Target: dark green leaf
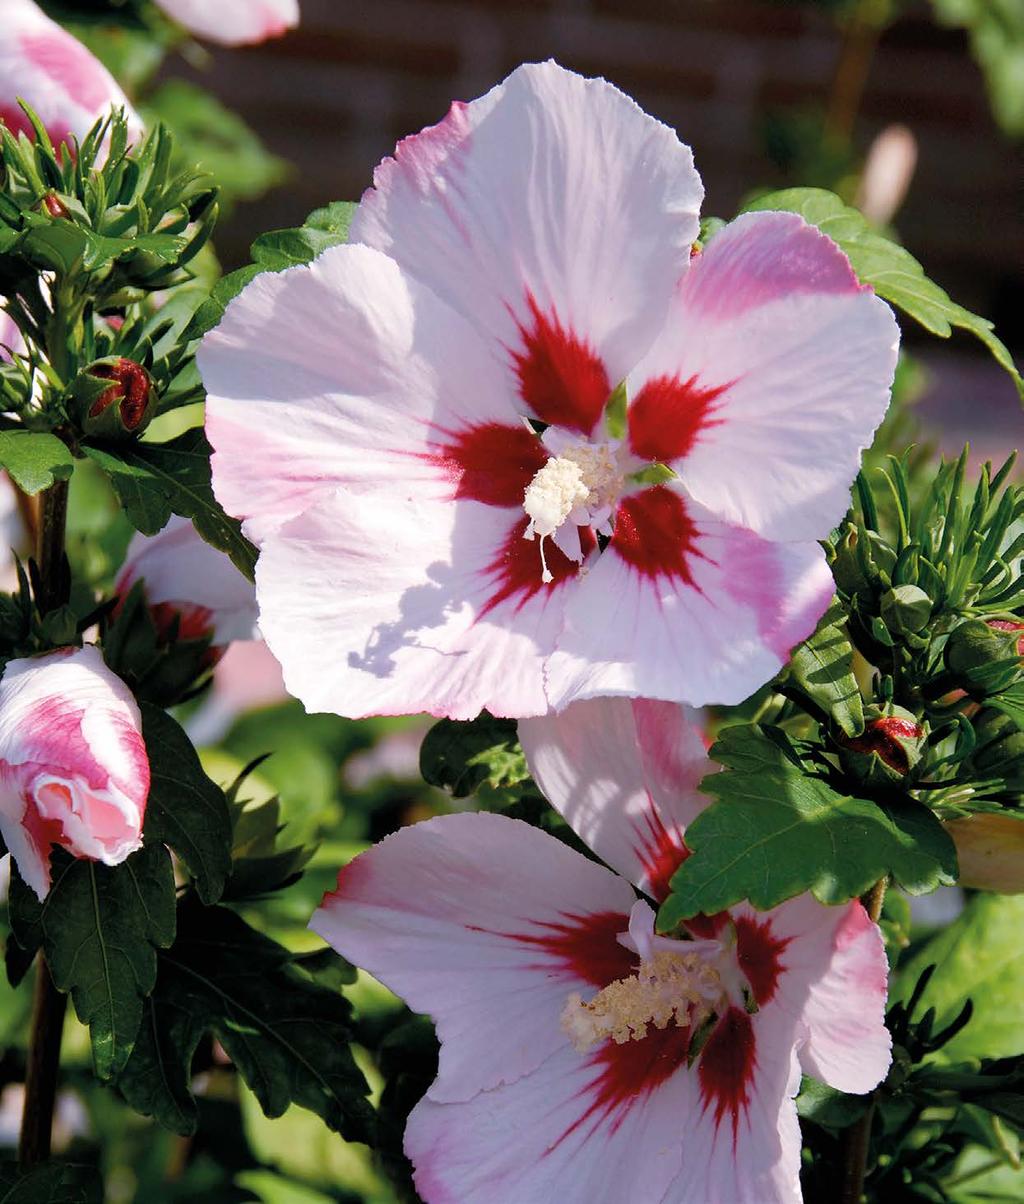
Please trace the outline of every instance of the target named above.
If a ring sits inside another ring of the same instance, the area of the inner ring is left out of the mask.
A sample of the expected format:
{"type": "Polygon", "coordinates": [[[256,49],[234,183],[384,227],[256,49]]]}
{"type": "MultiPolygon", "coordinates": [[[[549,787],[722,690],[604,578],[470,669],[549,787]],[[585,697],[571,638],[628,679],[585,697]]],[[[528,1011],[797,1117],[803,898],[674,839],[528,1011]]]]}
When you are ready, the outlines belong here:
{"type": "Polygon", "coordinates": [[[58,437],[50,433],[19,430],[0,431],[0,466],[7,471],[15,482],[25,493],[35,494],[52,486],[56,480],[70,479],[74,468],[74,461],[68,448],[58,437]]]}
{"type": "Polygon", "coordinates": [[[249,927],[240,917],[223,907],[205,908],[188,899],[179,908],[178,937],[172,949],[161,955],[158,987],[147,1003],[147,1016],[133,1054],[118,1083],[129,1104],[177,1133],[194,1133],[198,1116],[190,1088],[191,1059],[201,1036],[209,1031],[219,1040],[269,1117],[281,1115],[292,1102],[316,1112],[328,1125],[351,1140],[368,1140],[372,1116],[365,1082],[349,1051],[349,1005],[339,994],[316,985],[290,965],[290,952],[249,927]]]}
{"type": "Polygon", "coordinates": [[[842,795],[800,763],[779,732],[773,739],[755,725],[727,727],[709,754],[725,768],[703,780],[701,790],[717,798],[687,829],[687,843],[693,852],[672,878],[672,892],[659,913],[659,927],[666,932],[694,914],[718,912],[746,898],[758,909],[767,909],[808,889],[826,905],[860,896],[885,874],[891,874],[913,895],[955,881],[957,870],[953,844],[931,811],[916,803],[886,809],[871,800],[842,795]]]}
{"type": "Polygon", "coordinates": [[[843,1130],[863,1116],[870,1104],[870,1097],[862,1095],[849,1095],[809,1077],[804,1077],[796,1101],[798,1113],[803,1120],[808,1120],[823,1127],[834,1130],[843,1130]]]}
{"type": "Polygon", "coordinates": [[[198,533],[211,545],[227,553],[239,569],[252,579],[257,551],[242,534],[239,522],[227,516],[214,497],[210,481],[210,444],[201,428],[192,428],[167,443],[138,443],[115,448],[84,445],[82,450],[108,474],[130,521],[143,534],[155,534],[166,524],[172,513],[190,518],[198,533]]]}
{"type": "Polygon", "coordinates": [[[1,1162],[0,1167],[0,1204],[102,1204],[104,1195],[102,1177],[95,1167],[50,1162],[22,1171],[15,1162],[1,1162]]]}
{"type": "Polygon", "coordinates": [[[223,791],[204,772],[191,742],[174,719],[157,707],[144,703],[141,707],[144,737],[150,762],[151,784],[145,819],[146,840],[164,841],[175,851],[193,876],[200,897],[207,905],[220,899],[231,865],[231,819],[223,791]]]}
{"type": "Polygon", "coordinates": [[[473,721],[463,722],[442,719],[433,726],[424,738],[420,754],[420,769],[423,777],[429,783],[447,790],[456,797],[467,796],[485,784],[493,788],[510,787],[529,780],[530,775],[518,739],[515,721],[496,718],[485,713],[473,721]]]}
{"type": "Polygon", "coordinates": [[[763,195],[745,207],[746,211],[783,210],[798,213],[834,240],[848,257],[859,279],[873,288],[875,292],[939,337],[948,338],[955,327],[969,331],[984,343],[998,363],[1010,374],[1023,398],[1024,383],[1007,348],[993,332],[993,324],[952,301],[946,292],[926,276],[919,262],[903,248],[875,231],[859,211],[846,205],[830,191],[814,188],[793,188],[763,195]]]}
{"type": "Polygon", "coordinates": [[[90,1028],[95,1069],[100,1079],[115,1076],[127,1062],[140,1025],[143,998],[153,989],[158,964],[154,946],[170,946],[175,934],[175,891],[170,857],[163,845],[149,845],[115,868],[57,853],[53,859],[53,881],[46,899],[32,910],[33,895],[24,888],[19,895],[20,915],[11,917],[20,944],[27,949],[39,935],[56,987],[71,994],[80,1020],[90,1028]]]}
{"type": "Polygon", "coordinates": [[[854,737],[863,733],[864,723],[862,699],[853,670],[853,648],[846,628],[846,612],[838,599],[827,610],[814,634],[794,651],[789,669],[792,680],[806,695],[824,711],[847,736],[854,737]]]}

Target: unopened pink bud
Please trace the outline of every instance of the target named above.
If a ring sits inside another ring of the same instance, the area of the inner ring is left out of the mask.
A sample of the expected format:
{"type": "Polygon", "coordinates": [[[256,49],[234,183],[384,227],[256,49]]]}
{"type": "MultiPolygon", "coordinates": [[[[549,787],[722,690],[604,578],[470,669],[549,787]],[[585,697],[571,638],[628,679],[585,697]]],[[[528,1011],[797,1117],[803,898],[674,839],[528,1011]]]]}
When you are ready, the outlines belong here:
{"type": "Polygon", "coordinates": [[[143,819],[150,783],[149,763],[142,736],[139,710],[127,686],[107,668],[97,647],[89,645],[9,662],[0,679],[0,830],[22,877],[42,900],[50,887],[50,845],[57,844],[75,856],[115,866],[141,847],[143,819]]]}

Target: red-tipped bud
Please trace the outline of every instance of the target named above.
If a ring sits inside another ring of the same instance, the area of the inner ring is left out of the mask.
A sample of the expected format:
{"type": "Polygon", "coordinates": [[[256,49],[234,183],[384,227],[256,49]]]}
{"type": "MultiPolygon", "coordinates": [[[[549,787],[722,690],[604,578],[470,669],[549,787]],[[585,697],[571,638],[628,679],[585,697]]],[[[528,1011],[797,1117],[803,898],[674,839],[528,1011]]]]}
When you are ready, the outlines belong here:
{"type": "Polygon", "coordinates": [[[876,707],[867,707],[865,729],[861,735],[853,738],[841,737],[839,755],[843,769],[867,784],[874,785],[890,784],[901,781],[920,760],[928,730],[910,712],[895,706],[884,711],[876,707]]]}
{"type": "Polygon", "coordinates": [[[51,217],[57,219],[70,217],[70,211],[57,194],[53,192],[48,192],[41,198],[41,205],[51,217]]]}
{"type": "Polygon", "coordinates": [[[1007,620],[971,618],[960,623],[950,634],[944,649],[945,665],[956,685],[976,696],[986,696],[1000,692],[1015,682],[1019,674],[1022,641],[1018,633],[1022,629],[1019,623],[1007,620]]]}
{"type": "Polygon", "coordinates": [[[80,374],[74,385],[74,398],[77,403],[79,423],[85,435],[114,440],[122,440],[142,433],[152,417],[156,396],[153,382],[148,372],[134,361],[120,356],[94,362],[80,374]]]}
{"type": "Polygon", "coordinates": [[[1018,656],[1024,657],[1024,622],[998,619],[990,619],[985,622],[991,630],[1002,632],[1018,632],[1018,636],[1016,648],[1018,656]]]}

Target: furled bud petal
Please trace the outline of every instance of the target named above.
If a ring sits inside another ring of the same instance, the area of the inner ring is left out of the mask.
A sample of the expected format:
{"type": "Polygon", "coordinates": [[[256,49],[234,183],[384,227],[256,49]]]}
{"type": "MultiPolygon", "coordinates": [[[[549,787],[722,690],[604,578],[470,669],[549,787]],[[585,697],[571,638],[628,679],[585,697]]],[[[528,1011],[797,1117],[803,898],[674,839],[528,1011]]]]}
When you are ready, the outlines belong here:
{"type": "Polygon", "coordinates": [[[9,662],[0,679],[0,830],[23,878],[42,899],[50,886],[49,855],[53,843],[75,855],[115,865],[139,848],[150,775],[138,708],[127,686],[107,668],[97,647],[87,646],[9,662]]]}
{"type": "Polygon", "coordinates": [[[1015,632],[1017,636],[1016,651],[1019,656],[1024,657],[1024,622],[1014,620],[988,619],[986,623],[990,630],[1001,632],[1015,632]]]}
{"type": "Polygon", "coordinates": [[[227,556],[204,542],[188,519],[174,516],[156,536],[135,535],[129,545],[125,561],[116,581],[116,591],[123,600],[136,581],[142,581],[150,613],[160,635],[169,638],[177,625],[177,639],[210,638],[216,648],[222,649],[235,640],[250,640],[257,637],[255,587],[235,567],[227,556]]]}
{"type": "Polygon", "coordinates": [[[75,138],[81,139],[98,119],[106,115],[112,106],[124,108],[132,137],[142,133],[142,124],[129,105],[126,96],[105,67],[83,45],[43,13],[32,0],[4,0],[0,7],[0,122],[16,133],[32,134],[32,127],[18,103],[22,99],[33,108],[55,144],[75,138]]]}
{"type": "Polygon", "coordinates": [[[865,730],[860,736],[852,738],[839,737],[839,759],[844,770],[869,785],[883,785],[901,781],[920,759],[927,731],[911,712],[896,706],[887,708],[869,707],[865,710],[865,730]]]}
{"type": "Polygon", "coordinates": [[[885,593],[880,600],[880,611],[882,619],[889,631],[895,634],[914,633],[919,632],[929,620],[932,610],[932,601],[928,594],[918,586],[907,584],[892,588],[885,593]]]}
{"type": "Polygon", "coordinates": [[[214,4],[207,0],[156,0],[157,4],[173,19],[198,37],[225,45],[238,45],[255,43],[279,36],[297,24],[299,19],[298,0],[219,0],[214,4]]]}
{"type": "Polygon", "coordinates": [[[73,391],[79,425],[85,435],[111,440],[121,440],[141,434],[153,415],[156,393],[152,378],[142,366],[127,358],[111,357],[93,362],[80,373],[75,382],[73,391]]]}
{"type": "Polygon", "coordinates": [[[956,685],[972,693],[985,695],[996,693],[1013,683],[1019,673],[1020,635],[1017,625],[1002,626],[1005,621],[974,618],[960,623],[949,636],[944,650],[945,664],[956,685]]]}
{"type": "Polygon", "coordinates": [[[1013,816],[996,813],[978,813],[948,822],[944,825],[955,844],[959,863],[960,885],[1011,894],[1024,892],[1024,821],[1013,816]]]}

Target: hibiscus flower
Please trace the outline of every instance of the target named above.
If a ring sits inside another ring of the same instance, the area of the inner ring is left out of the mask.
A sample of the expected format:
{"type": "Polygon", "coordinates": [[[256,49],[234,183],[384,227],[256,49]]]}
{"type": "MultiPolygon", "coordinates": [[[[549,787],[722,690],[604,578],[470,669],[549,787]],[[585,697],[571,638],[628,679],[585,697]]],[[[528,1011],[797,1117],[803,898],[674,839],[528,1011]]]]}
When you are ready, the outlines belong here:
{"type": "Polygon", "coordinates": [[[694,787],[710,766],[696,730],[673,705],[606,698],[574,705],[556,719],[522,724],[524,744],[539,782],[576,830],[611,867],[606,869],[536,828],[494,813],[445,816],[401,830],[345,867],[310,924],[335,948],[435,1020],[441,1045],[438,1077],[410,1115],[404,1141],[425,1204],[510,1204],[612,1200],[626,1204],[788,1204],[799,1201],[800,1137],[794,1100],[802,1070],[846,1092],[867,1093],[882,1079],[890,1062],[890,1038],[884,1024],[887,967],[881,936],[859,902],[827,908],[805,894],[762,914],[743,904],[714,917],[698,917],[676,938],[655,935],[652,908],[632,887],[658,900],[685,853],[684,825],[706,804],[694,787]]]}
{"type": "Polygon", "coordinates": [[[774,674],[817,623],[833,588],[817,541],[843,516],[862,449],[886,411],[899,335],[891,310],[857,279],[836,244],[794,214],[762,213],[739,218],[693,255],[702,190],[688,147],[613,86],[547,64],[523,66],[480,100],[454,106],[442,123],[404,141],[380,167],[352,222],[350,244],[327,251],[312,264],[258,277],[232,303],[201,349],[216,494],[262,550],[257,579],[262,629],[292,691],[309,708],[352,716],[423,711],[465,719],[485,707],[500,715],[537,715],[593,695],[637,695],[701,704],[738,702],[774,674]]]}
{"type": "Polygon", "coordinates": [[[155,0],[158,6],[195,36],[217,43],[230,46],[256,43],[280,36],[298,24],[299,18],[298,0],[217,0],[216,4],[205,0],[155,0]]]}

